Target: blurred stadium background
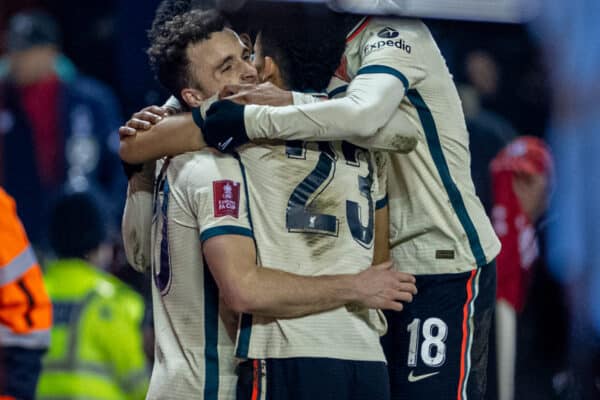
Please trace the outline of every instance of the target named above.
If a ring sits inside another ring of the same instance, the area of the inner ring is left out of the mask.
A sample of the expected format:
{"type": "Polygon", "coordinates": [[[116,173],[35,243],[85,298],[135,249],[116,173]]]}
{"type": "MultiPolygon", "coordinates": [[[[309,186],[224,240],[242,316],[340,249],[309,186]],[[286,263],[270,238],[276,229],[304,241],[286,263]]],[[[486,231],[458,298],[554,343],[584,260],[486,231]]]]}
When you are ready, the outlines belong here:
{"type": "MultiPolygon", "coordinates": [[[[597,0],[546,1],[418,0],[342,1],[334,2],[358,12],[389,12],[426,18],[459,88],[470,128],[474,178],[486,207],[490,208],[488,163],[504,145],[517,136],[527,135],[545,139],[554,153],[556,169],[550,209],[537,225],[541,248],[518,327],[515,398],[528,400],[600,398],[599,358],[600,316],[600,125],[600,4],[597,0]],[[597,385],[591,397],[585,397],[584,381],[597,385]]],[[[48,162],[51,167],[56,160],[44,161],[37,147],[32,155],[6,139],[14,124],[6,91],[0,91],[0,159],[0,184],[17,200],[18,210],[43,266],[53,257],[47,238],[46,218],[54,197],[68,185],[70,190],[92,189],[106,214],[109,255],[102,266],[140,292],[146,300],[146,310],[150,310],[149,280],[128,268],[122,252],[118,225],[126,188],[116,153],[118,146],[117,129],[132,113],[149,104],[162,104],[168,96],[154,80],[145,55],[146,36],[159,0],[1,0],[0,5],[0,86],[9,79],[9,19],[19,12],[41,9],[57,20],[64,74],[77,72],[94,80],[92,92],[104,113],[105,125],[86,123],[85,111],[71,129],[91,130],[92,142],[76,139],[79,132],[57,134],[71,140],[38,142],[35,146],[57,146],[56,152],[66,155],[66,172],[32,182],[18,163],[48,162]]],[[[490,373],[490,398],[495,399],[495,373],[490,373]]],[[[145,334],[151,338],[149,318],[145,318],[145,334]]],[[[147,355],[151,361],[151,339],[147,339],[147,355]]]]}

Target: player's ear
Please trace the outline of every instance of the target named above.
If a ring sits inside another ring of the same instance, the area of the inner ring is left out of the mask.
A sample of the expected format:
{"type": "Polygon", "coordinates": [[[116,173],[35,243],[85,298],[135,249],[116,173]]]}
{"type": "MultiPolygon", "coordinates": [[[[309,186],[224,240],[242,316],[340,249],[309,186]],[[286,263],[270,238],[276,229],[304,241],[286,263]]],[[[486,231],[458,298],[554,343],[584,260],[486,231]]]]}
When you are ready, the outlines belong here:
{"type": "Polygon", "coordinates": [[[193,108],[200,107],[203,100],[203,96],[201,94],[197,89],[189,88],[185,88],[181,90],[181,96],[188,106],[193,108]]]}
{"type": "Polygon", "coordinates": [[[264,59],[264,67],[262,72],[262,76],[260,80],[263,82],[267,82],[268,81],[277,84],[281,79],[279,68],[275,62],[272,57],[266,56],[264,59]]]}

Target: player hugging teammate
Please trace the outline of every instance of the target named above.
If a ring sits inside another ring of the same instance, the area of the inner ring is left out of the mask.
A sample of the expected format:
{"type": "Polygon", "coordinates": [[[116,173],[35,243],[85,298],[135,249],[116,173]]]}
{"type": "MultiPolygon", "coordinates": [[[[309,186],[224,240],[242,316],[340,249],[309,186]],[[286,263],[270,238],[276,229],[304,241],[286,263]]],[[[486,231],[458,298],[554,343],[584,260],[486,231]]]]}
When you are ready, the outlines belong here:
{"type": "MultiPolygon", "coordinates": [[[[135,163],[192,151],[211,161],[195,161],[196,167],[177,166],[182,156],[160,162],[156,187],[142,171],[131,178],[128,206],[144,217],[125,224],[125,237],[133,261],[148,260],[142,253],[154,241],[153,271],[160,276],[184,244],[164,239],[177,224],[185,226],[201,240],[203,254],[198,254],[193,265],[210,270],[223,297],[235,306],[235,294],[249,289],[233,287],[251,271],[272,271],[254,279],[252,284],[265,289],[249,293],[265,298],[262,304],[232,308],[240,313],[236,335],[236,355],[238,359],[237,399],[287,399],[481,399],[485,390],[488,338],[495,298],[495,259],[500,245],[475,193],[469,170],[468,136],[457,92],[444,60],[427,27],[420,20],[346,16],[329,12],[320,6],[262,5],[258,36],[254,45],[254,71],[248,69],[243,56],[214,60],[214,65],[194,66],[194,62],[210,64],[189,42],[185,47],[189,64],[179,71],[189,79],[168,72],[160,80],[181,82],[169,88],[190,111],[164,118],[164,110],[150,107],[137,114],[122,129],[122,158],[135,163]],[[388,275],[390,286],[370,287],[386,298],[377,305],[368,295],[339,298],[326,291],[336,287],[336,277],[385,271],[385,266],[364,269],[375,262],[384,261],[391,255],[396,270],[415,275],[418,292],[412,303],[397,304],[411,299],[410,275],[388,275]],[[227,193],[236,198],[235,216],[227,211],[223,229],[213,204],[227,193]],[[152,200],[134,191],[144,180],[147,194],[154,188],[155,222],[151,230],[152,200]],[[229,99],[202,103],[218,91],[229,99]],[[226,192],[220,181],[240,184],[240,188],[226,192]],[[329,101],[305,92],[324,92],[328,82],[329,101]],[[232,71],[242,71],[242,79],[220,79],[232,71]],[[199,208],[187,210],[182,205],[193,203],[195,198],[199,208]],[[328,281],[318,293],[319,276],[328,281]],[[229,156],[202,149],[208,145],[229,156]],[[377,335],[384,332],[387,319],[387,332],[380,344],[377,335]],[[384,317],[371,307],[388,309],[384,317]],[[215,169],[231,175],[212,176],[215,169]],[[179,184],[183,195],[169,188],[179,184]],[[239,260],[253,258],[245,268],[239,260]],[[211,67],[211,75],[201,76],[211,67]]],[[[218,384],[220,379],[205,372],[204,398],[217,398],[207,387],[218,384]]],[[[187,14],[164,24],[167,30],[186,29],[187,14]]],[[[256,6],[241,11],[248,20],[257,22],[256,6]]],[[[207,44],[223,32],[220,28],[202,39],[207,44]]],[[[212,56],[227,47],[215,41],[212,56]]],[[[218,398],[234,398],[231,391],[218,398]]]]}

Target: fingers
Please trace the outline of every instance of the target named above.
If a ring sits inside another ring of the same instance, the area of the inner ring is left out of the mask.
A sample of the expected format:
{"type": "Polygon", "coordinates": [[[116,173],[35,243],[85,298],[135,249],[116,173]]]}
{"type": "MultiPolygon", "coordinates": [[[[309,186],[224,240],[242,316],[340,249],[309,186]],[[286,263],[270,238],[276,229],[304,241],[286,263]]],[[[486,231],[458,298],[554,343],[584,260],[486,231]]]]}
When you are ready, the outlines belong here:
{"type": "Polygon", "coordinates": [[[405,292],[410,293],[415,296],[418,292],[417,288],[414,284],[410,283],[403,282],[398,284],[395,287],[395,289],[405,292]]]}
{"type": "Polygon", "coordinates": [[[402,303],[390,300],[383,302],[379,308],[385,310],[390,310],[400,312],[404,309],[404,305],[402,303]]]}
{"type": "Polygon", "coordinates": [[[267,88],[277,88],[275,89],[282,90],[279,87],[275,86],[272,82],[268,81],[266,82],[264,82],[258,85],[258,87],[267,88]]]}
{"type": "MultiPolygon", "coordinates": [[[[403,282],[416,283],[416,279],[414,275],[403,272],[397,271],[393,271],[393,279],[400,281],[398,282],[403,282]]],[[[386,270],[391,269],[393,265],[393,261],[389,260],[383,263],[371,266],[372,269],[377,270],[386,270]]]]}
{"type": "Polygon", "coordinates": [[[246,92],[257,87],[255,84],[232,84],[228,85],[225,85],[221,90],[219,93],[219,98],[221,99],[227,97],[233,96],[241,92],[246,92]]]}
{"type": "Polygon", "coordinates": [[[148,122],[152,124],[155,124],[162,120],[163,116],[161,114],[157,114],[146,110],[142,110],[133,114],[132,119],[144,121],[148,122]]]}
{"type": "Polygon", "coordinates": [[[162,120],[166,116],[168,116],[168,110],[157,106],[149,106],[133,114],[130,120],[127,121],[125,125],[119,128],[119,133],[120,137],[134,136],[139,129],[141,131],[150,129],[155,124],[162,120]]]}
{"type": "Polygon", "coordinates": [[[144,130],[149,129],[153,125],[161,121],[164,117],[168,116],[168,112],[166,109],[156,106],[149,106],[133,114],[130,120],[126,124],[128,127],[136,129],[144,130]]]}
{"type": "Polygon", "coordinates": [[[378,308],[382,310],[385,310],[400,311],[404,310],[404,304],[398,301],[392,299],[384,298],[373,308],[378,308]]]}
{"type": "Polygon", "coordinates": [[[235,103],[245,105],[250,104],[248,97],[248,93],[246,92],[239,92],[241,93],[233,94],[223,99],[228,100],[235,102],[235,103]]]}
{"type": "Polygon", "coordinates": [[[396,301],[400,301],[404,303],[410,303],[412,302],[414,298],[413,293],[409,291],[399,290],[394,290],[392,299],[396,301]]]}
{"type": "Polygon", "coordinates": [[[133,118],[128,121],[127,120],[126,126],[135,130],[139,130],[142,131],[147,130],[151,128],[153,124],[147,121],[135,118],[133,118]]]}
{"type": "Polygon", "coordinates": [[[253,84],[231,84],[229,85],[225,85],[224,89],[222,90],[228,91],[234,94],[243,91],[248,91],[257,87],[257,85],[253,84]]]}
{"type": "Polygon", "coordinates": [[[401,281],[404,282],[416,283],[416,279],[413,275],[406,273],[398,271],[394,271],[396,272],[396,278],[401,281]]]}
{"type": "Polygon", "coordinates": [[[404,309],[404,303],[410,303],[413,301],[415,288],[405,287],[401,288],[388,288],[383,290],[361,303],[364,307],[373,308],[386,309],[390,310],[401,311],[404,309]]]}
{"type": "Polygon", "coordinates": [[[392,277],[390,278],[396,282],[396,286],[400,287],[404,287],[404,284],[408,285],[407,287],[415,288],[414,289],[416,294],[416,280],[415,276],[412,275],[407,273],[397,271],[393,270],[395,271],[391,271],[391,272],[392,277]]]}
{"type": "Polygon", "coordinates": [[[390,260],[387,261],[380,264],[374,265],[370,268],[372,268],[375,270],[388,270],[392,268],[393,264],[394,263],[390,260]]]}
{"type": "Polygon", "coordinates": [[[169,115],[170,114],[170,110],[164,107],[161,107],[154,105],[145,108],[140,111],[143,112],[147,112],[155,115],[161,117],[165,117],[169,115]]]}
{"type": "Polygon", "coordinates": [[[128,137],[131,136],[135,136],[137,132],[137,130],[133,128],[126,126],[121,126],[118,131],[120,138],[128,137]]]}

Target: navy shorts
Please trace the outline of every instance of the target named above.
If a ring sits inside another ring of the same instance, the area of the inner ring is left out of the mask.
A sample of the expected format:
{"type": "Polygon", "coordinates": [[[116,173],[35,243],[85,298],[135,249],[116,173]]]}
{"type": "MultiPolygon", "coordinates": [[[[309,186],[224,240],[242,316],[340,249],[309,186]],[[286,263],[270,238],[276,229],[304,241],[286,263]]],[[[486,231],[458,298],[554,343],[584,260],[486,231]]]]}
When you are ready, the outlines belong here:
{"type": "Polygon", "coordinates": [[[249,360],[242,363],[238,366],[237,400],[386,400],[390,400],[388,372],[385,363],[381,362],[355,361],[323,358],[290,358],[284,359],[249,360]]]}
{"type": "Polygon", "coordinates": [[[478,400],[483,399],[485,393],[489,335],[495,304],[496,280],[496,268],[494,262],[467,273],[416,276],[417,293],[412,303],[406,305],[402,312],[386,312],[388,331],[381,341],[388,360],[392,399],[478,400]]]}

